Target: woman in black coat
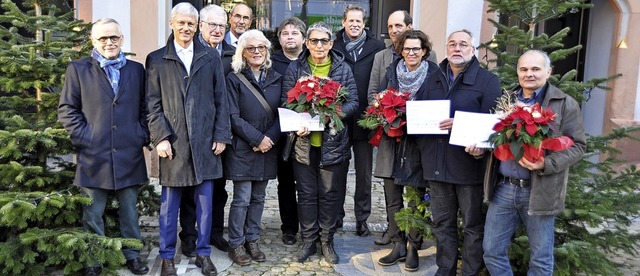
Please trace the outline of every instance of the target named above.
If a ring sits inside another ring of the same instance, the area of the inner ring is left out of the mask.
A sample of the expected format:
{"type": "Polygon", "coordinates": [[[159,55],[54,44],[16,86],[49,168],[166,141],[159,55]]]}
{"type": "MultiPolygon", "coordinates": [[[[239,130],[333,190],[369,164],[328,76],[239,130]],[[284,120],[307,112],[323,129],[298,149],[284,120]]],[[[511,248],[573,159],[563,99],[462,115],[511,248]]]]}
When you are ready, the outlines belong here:
{"type": "MultiPolygon", "coordinates": [[[[350,146],[347,128],[332,134],[329,127],[325,127],[325,131],[315,133],[321,140],[317,146],[309,137],[310,132],[306,128],[297,132],[298,138],[295,144],[293,166],[298,196],[298,212],[301,230],[301,236],[303,243],[297,254],[297,261],[302,262],[317,251],[316,242],[319,238],[322,242],[322,252],[328,262],[336,264],[339,260],[333,246],[333,237],[336,229],[338,196],[338,185],[346,185],[347,172],[350,155],[350,146]]],[[[294,86],[299,78],[312,75],[322,77],[328,77],[346,87],[348,91],[348,99],[342,106],[342,110],[345,115],[344,122],[355,113],[358,105],[356,85],[350,68],[343,61],[343,56],[339,52],[332,50],[332,35],[330,27],[323,22],[318,22],[308,27],[307,34],[306,49],[300,56],[298,60],[290,64],[284,77],[283,90],[286,94],[294,86]]]]}
{"type": "MultiPolygon", "coordinates": [[[[403,198],[403,186],[409,186],[416,187],[422,196],[425,192],[427,184],[423,177],[420,156],[415,137],[404,134],[399,143],[385,135],[378,149],[378,162],[376,166],[386,166],[393,169],[391,174],[388,178],[384,178],[384,182],[391,181],[398,185],[384,185],[385,189],[387,213],[389,217],[389,225],[388,232],[394,244],[393,250],[387,255],[378,260],[379,264],[385,266],[392,265],[399,261],[405,261],[405,271],[416,271],[419,266],[417,252],[422,242],[422,236],[416,231],[411,231],[408,235],[408,244],[406,235],[400,231],[394,217],[396,212],[404,207],[403,198]]],[[[416,30],[409,30],[399,36],[395,51],[403,57],[393,62],[387,69],[385,80],[380,88],[380,91],[391,88],[401,92],[407,92],[411,93],[410,100],[414,100],[418,94],[425,90],[428,77],[439,73],[437,64],[426,60],[431,49],[431,43],[428,38],[423,32],[416,30]]],[[[410,202],[410,207],[416,203],[410,202]]]]}
{"type": "Polygon", "coordinates": [[[265,254],[260,250],[258,243],[262,229],[261,221],[264,205],[267,184],[269,179],[275,179],[277,171],[277,149],[273,147],[280,135],[277,109],[281,104],[282,95],[281,82],[281,75],[271,68],[270,50],[271,44],[261,31],[251,30],[244,33],[240,38],[232,63],[233,72],[228,75],[227,83],[232,132],[233,136],[231,146],[225,154],[224,167],[226,179],[233,181],[234,187],[233,198],[229,212],[229,256],[237,265],[249,265],[252,259],[261,263],[266,260],[265,254]],[[251,91],[249,85],[256,91],[251,91]]]}

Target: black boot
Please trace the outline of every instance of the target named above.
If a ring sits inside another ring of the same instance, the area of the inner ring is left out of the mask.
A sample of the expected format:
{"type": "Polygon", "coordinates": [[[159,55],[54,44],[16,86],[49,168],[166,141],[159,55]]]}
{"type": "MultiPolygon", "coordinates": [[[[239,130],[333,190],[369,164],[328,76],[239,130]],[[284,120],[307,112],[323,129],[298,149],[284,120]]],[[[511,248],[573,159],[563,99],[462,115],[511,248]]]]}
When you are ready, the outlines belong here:
{"type": "Polygon", "coordinates": [[[419,266],[418,248],[412,242],[408,242],[407,247],[407,253],[405,263],[405,270],[411,272],[418,270],[419,266]]]}
{"type": "Polygon", "coordinates": [[[332,264],[336,264],[339,262],[339,258],[336,252],[335,253],[333,242],[323,242],[322,245],[322,253],[324,256],[326,261],[332,264]]]}
{"type": "Polygon", "coordinates": [[[383,266],[390,266],[396,264],[398,261],[403,262],[406,260],[407,256],[407,247],[406,242],[394,242],[394,246],[391,252],[387,255],[383,257],[378,260],[378,264],[382,265],[383,266]]]}
{"type": "Polygon", "coordinates": [[[303,262],[307,260],[311,255],[316,254],[317,251],[316,242],[306,242],[302,244],[297,253],[297,261],[299,262],[303,262]]]}

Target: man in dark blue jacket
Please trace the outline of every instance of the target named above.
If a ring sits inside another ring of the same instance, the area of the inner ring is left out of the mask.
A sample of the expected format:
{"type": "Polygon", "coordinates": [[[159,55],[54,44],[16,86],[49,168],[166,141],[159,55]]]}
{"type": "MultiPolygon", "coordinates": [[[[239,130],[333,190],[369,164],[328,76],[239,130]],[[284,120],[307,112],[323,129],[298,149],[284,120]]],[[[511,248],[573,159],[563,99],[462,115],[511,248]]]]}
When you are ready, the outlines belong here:
{"type": "MultiPolygon", "coordinates": [[[[356,235],[361,236],[369,236],[370,232],[366,222],[371,212],[371,186],[373,151],[372,145],[368,143],[370,131],[357,125],[357,121],[361,119],[363,114],[367,107],[368,87],[375,54],[380,51],[384,50],[384,43],[374,38],[373,34],[365,30],[365,9],[358,5],[347,5],[344,11],[342,23],[343,29],[337,32],[334,44],[334,49],[342,53],[345,57],[345,61],[352,71],[356,82],[359,106],[353,117],[347,121],[350,132],[350,139],[353,147],[356,178],[356,187],[354,197],[354,209],[356,220],[356,235]]],[[[338,227],[341,227],[343,219],[345,215],[344,204],[346,193],[346,187],[339,187],[338,202],[339,206],[338,227]]]]}
{"type": "MultiPolygon", "coordinates": [[[[482,211],[484,163],[480,149],[469,150],[470,144],[467,148],[449,144],[450,134],[445,135],[422,135],[418,140],[424,179],[427,180],[430,188],[433,231],[437,244],[436,262],[438,266],[437,275],[456,275],[458,259],[458,211],[462,217],[463,238],[462,253],[462,275],[478,275],[482,267],[482,245],[484,220],[482,211]]],[[[453,116],[457,110],[471,112],[488,113],[496,106],[496,99],[502,95],[498,77],[481,67],[475,56],[474,40],[470,32],[466,30],[452,32],[448,37],[446,46],[447,58],[440,63],[440,73],[428,78],[427,90],[423,94],[417,95],[417,100],[450,100],[450,118],[439,123],[440,129],[450,131],[454,121],[453,116]]]]}
{"type": "MultiPolygon", "coordinates": [[[[115,20],[107,18],[96,21],[92,27],[91,38],[94,48],[90,57],[73,61],[68,65],[65,82],[60,98],[58,114],[60,122],[69,133],[72,142],[76,148],[78,156],[74,185],[81,187],[92,200],[91,204],[83,207],[83,224],[85,229],[99,235],[105,235],[103,215],[109,192],[114,192],[119,202],[119,211],[120,231],[123,238],[131,238],[141,240],[136,204],[140,185],[147,181],[147,176],[143,148],[149,140],[144,103],[144,69],[141,64],[126,59],[121,49],[124,39],[119,25],[115,20]]],[[[146,274],[150,269],[139,258],[140,249],[123,248],[122,252],[127,260],[126,264],[130,271],[138,275],[146,274]]],[[[101,271],[100,263],[87,263],[82,275],[99,275],[101,271]]]]}

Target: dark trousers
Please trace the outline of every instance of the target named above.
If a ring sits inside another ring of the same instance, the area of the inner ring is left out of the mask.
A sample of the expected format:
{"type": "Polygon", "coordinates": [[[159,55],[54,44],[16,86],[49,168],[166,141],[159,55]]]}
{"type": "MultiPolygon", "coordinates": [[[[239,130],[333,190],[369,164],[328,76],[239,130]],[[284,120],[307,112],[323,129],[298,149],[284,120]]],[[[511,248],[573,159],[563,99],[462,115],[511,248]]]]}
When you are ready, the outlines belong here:
{"type": "Polygon", "coordinates": [[[296,189],[293,171],[293,161],[285,161],[278,157],[278,183],[277,190],[278,196],[279,212],[282,223],[281,230],[283,234],[291,234],[295,235],[298,233],[299,227],[298,213],[297,208],[296,189]]]}
{"type": "MultiPolygon", "coordinates": [[[[356,221],[366,221],[371,213],[371,198],[372,172],[373,168],[372,164],[373,156],[373,149],[372,145],[368,143],[368,140],[352,140],[352,148],[354,155],[354,164],[356,179],[354,197],[354,210],[356,221]]],[[[346,185],[343,187],[339,187],[338,204],[340,206],[338,220],[343,220],[344,216],[345,216],[344,205],[346,194],[346,185]]]]}
{"type": "Polygon", "coordinates": [[[338,187],[346,185],[346,180],[348,168],[348,162],[332,165],[320,167],[320,163],[321,155],[320,148],[315,147],[311,147],[309,155],[311,164],[306,165],[293,160],[294,176],[296,180],[296,187],[298,195],[298,210],[302,240],[306,243],[315,242],[319,237],[322,242],[333,242],[333,237],[336,230],[336,226],[338,206],[338,187]]]}
{"type": "MultiPolygon", "coordinates": [[[[197,238],[195,203],[193,199],[193,187],[184,187],[180,208],[180,213],[179,217],[182,230],[180,231],[179,236],[181,241],[195,242],[197,238]]],[[[224,210],[228,197],[228,195],[225,189],[226,180],[222,178],[213,181],[213,193],[211,233],[211,237],[223,235],[224,225],[224,210]]]]}
{"type": "Polygon", "coordinates": [[[397,223],[395,219],[395,214],[403,208],[404,206],[403,194],[404,186],[398,185],[395,184],[393,179],[389,178],[385,178],[383,179],[385,198],[386,210],[387,214],[388,226],[388,233],[390,236],[392,241],[397,242],[404,242],[406,241],[404,233],[400,230],[397,223]]]}
{"type": "Polygon", "coordinates": [[[456,275],[456,271],[458,256],[458,209],[462,217],[463,242],[462,261],[462,275],[478,275],[482,267],[483,257],[483,251],[484,217],[482,209],[483,192],[482,185],[461,185],[429,180],[433,223],[433,231],[437,244],[436,263],[438,267],[436,275],[456,275]]]}

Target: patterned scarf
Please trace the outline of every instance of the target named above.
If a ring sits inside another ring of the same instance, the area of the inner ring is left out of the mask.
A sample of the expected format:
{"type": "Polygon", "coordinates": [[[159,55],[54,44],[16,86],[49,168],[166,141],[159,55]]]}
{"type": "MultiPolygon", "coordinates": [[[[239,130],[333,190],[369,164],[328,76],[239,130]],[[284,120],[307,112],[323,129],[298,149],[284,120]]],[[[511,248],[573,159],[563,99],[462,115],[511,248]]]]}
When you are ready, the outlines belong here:
{"type": "Polygon", "coordinates": [[[358,54],[362,48],[366,39],[366,32],[363,30],[362,34],[357,38],[354,40],[350,40],[348,36],[349,35],[344,34],[344,40],[347,44],[346,43],[346,48],[347,52],[351,55],[354,61],[357,61],[357,58],[358,54]]]}
{"type": "Polygon", "coordinates": [[[410,99],[413,100],[418,90],[425,80],[428,74],[428,62],[425,60],[423,60],[418,68],[414,71],[410,71],[406,65],[404,60],[401,60],[396,67],[397,77],[399,85],[399,91],[404,92],[410,92],[410,99]]]}
{"type": "Polygon", "coordinates": [[[126,59],[123,52],[121,50],[117,58],[113,59],[107,59],[100,54],[97,49],[94,48],[91,55],[93,58],[99,62],[100,66],[105,72],[109,80],[115,95],[117,93],[120,77],[120,70],[126,63],[126,59]]]}

